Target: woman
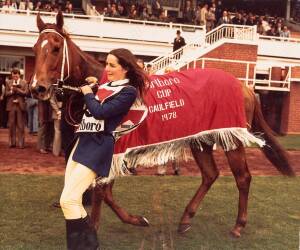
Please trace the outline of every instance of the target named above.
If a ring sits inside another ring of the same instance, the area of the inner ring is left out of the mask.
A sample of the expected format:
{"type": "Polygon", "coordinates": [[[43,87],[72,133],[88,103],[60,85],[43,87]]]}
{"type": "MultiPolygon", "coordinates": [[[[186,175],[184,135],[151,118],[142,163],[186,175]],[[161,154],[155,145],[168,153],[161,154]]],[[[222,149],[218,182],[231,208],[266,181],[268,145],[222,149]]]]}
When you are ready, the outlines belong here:
{"type": "Polygon", "coordinates": [[[67,245],[68,249],[97,249],[99,246],[96,231],[89,226],[89,221],[87,213],[82,205],[82,195],[97,176],[105,177],[109,175],[110,168],[114,149],[114,144],[115,140],[112,133],[121,122],[123,118],[127,113],[134,102],[137,96],[142,97],[147,79],[147,76],[141,68],[136,64],[136,59],[130,51],[125,49],[115,49],[108,54],[106,62],[106,68],[108,83],[100,86],[96,95],[94,95],[92,90],[88,85],[81,88],[87,108],[77,131],[78,139],[69,157],[66,169],[65,178],[65,183],[60,202],[66,220],[67,240],[67,245]],[[110,91],[106,91],[108,87],[110,91]]]}

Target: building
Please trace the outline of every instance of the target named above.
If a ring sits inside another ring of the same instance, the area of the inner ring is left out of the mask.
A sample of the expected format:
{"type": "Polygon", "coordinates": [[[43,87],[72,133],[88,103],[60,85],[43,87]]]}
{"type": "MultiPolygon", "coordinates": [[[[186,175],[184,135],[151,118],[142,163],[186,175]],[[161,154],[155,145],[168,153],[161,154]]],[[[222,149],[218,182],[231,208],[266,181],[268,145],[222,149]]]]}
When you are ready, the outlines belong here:
{"type": "MultiPolygon", "coordinates": [[[[270,126],[276,131],[283,134],[300,133],[300,39],[259,36],[256,32],[256,26],[222,25],[207,34],[202,26],[187,25],[172,23],[163,23],[134,20],[123,20],[98,16],[65,15],[65,27],[70,34],[73,41],[83,50],[90,53],[100,61],[104,59],[107,52],[114,48],[125,47],[146,61],[151,62],[154,70],[158,73],[163,72],[165,67],[172,67],[177,70],[193,67],[211,67],[220,68],[233,74],[247,85],[252,85],[260,96],[265,116],[270,126]],[[172,41],[178,28],[188,44],[179,51],[172,53],[172,41]]],[[[23,70],[25,79],[30,80],[34,67],[34,55],[32,48],[38,36],[38,30],[36,26],[36,12],[24,11],[18,11],[18,13],[0,13],[0,72],[2,76],[8,75],[12,67],[18,66],[23,70]]],[[[55,22],[54,13],[42,13],[43,20],[47,22],[55,22]]]]}

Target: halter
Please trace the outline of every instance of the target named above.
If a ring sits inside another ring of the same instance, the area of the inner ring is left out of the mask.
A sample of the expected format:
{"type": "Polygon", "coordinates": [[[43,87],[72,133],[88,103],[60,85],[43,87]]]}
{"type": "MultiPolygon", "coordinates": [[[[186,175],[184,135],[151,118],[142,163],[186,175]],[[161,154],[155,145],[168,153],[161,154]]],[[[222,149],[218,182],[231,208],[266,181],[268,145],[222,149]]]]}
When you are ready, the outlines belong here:
{"type": "MultiPolygon", "coordinates": [[[[43,33],[54,33],[61,37],[63,40],[63,55],[61,69],[60,75],[60,79],[57,79],[57,83],[56,84],[52,84],[55,88],[57,92],[63,94],[64,89],[71,90],[77,92],[81,92],[81,91],[80,87],[76,87],[68,85],[63,84],[70,76],[70,70],[69,53],[67,41],[65,37],[54,29],[46,29],[40,32],[43,33]],[[67,67],[67,75],[68,76],[64,77],[64,72],[66,65],[67,67]]],[[[73,126],[76,126],[77,122],[73,118],[71,114],[71,105],[73,100],[71,99],[67,104],[67,112],[69,116],[69,119],[66,118],[67,123],[73,126]]],[[[89,85],[91,88],[98,84],[91,84],[89,85]]]]}
{"type": "Polygon", "coordinates": [[[66,38],[54,29],[46,29],[40,32],[43,33],[54,33],[60,36],[63,40],[63,55],[61,69],[60,79],[57,81],[63,83],[65,80],[69,78],[70,74],[70,69],[69,58],[68,47],[67,43],[66,38]],[[67,75],[68,76],[64,77],[64,73],[65,65],[67,65],[67,75]]]}

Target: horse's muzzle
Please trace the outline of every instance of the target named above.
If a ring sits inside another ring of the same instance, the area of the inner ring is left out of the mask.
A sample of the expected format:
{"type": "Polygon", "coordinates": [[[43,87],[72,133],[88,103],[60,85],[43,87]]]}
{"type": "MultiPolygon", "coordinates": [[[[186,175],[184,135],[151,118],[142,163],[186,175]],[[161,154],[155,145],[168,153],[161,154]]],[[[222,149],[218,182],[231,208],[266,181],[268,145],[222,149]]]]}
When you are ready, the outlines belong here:
{"type": "Polygon", "coordinates": [[[49,95],[49,91],[46,87],[39,85],[35,87],[33,87],[31,88],[31,92],[34,98],[36,98],[40,100],[48,100],[50,96],[49,95]]]}
{"type": "Polygon", "coordinates": [[[47,89],[43,86],[37,86],[35,89],[36,92],[41,94],[46,92],[47,89]]]}

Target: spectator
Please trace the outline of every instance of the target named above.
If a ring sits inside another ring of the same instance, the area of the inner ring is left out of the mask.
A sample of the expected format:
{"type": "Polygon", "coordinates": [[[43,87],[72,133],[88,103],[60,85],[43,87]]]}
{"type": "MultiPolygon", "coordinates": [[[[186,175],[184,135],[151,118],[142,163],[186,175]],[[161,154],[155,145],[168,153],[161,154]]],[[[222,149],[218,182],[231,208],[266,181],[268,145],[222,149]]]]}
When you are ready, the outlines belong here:
{"type": "Polygon", "coordinates": [[[143,70],[145,67],[144,60],[140,58],[137,59],[137,63],[143,70]]]}
{"type": "Polygon", "coordinates": [[[38,116],[39,120],[38,139],[38,143],[37,147],[40,153],[42,154],[46,154],[49,152],[47,151],[52,151],[51,145],[52,141],[53,130],[52,115],[52,109],[49,100],[39,100],[38,103],[38,116]]]}
{"type": "Polygon", "coordinates": [[[186,45],[185,40],[182,36],[181,38],[181,34],[180,30],[177,30],[176,34],[176,38],[174,39],[173,46],[173,52],[177,50],[186,45]]]}
{"type": "Polygon", "coordinates": [[[200,25],[205,25],[206,27],[206,17],[208,10],[208,4],[203,4],[205,5],[201,8],[200,21],[200,25]]]}
{"type": "Polygon", "coordinates": [[[186,3],[183,13],[183,18],[184,22],[189,24],[193,23],[194,19],[195,11],[193,7],[192,6],[191,1],[187,0],[189,1],[186,1],[186,3]]]}
{"type": "Polygon", "coordinates": [[[255,16],[251,13],[249,13],[248,18],[246,22],[246,25],[251,26],[253,26],[257,24],[255,18],[255,16]]]}
{"type": "Polygon", "coordinates": [[[38,100],[32,97],[31,94],[32,93],[29,93],[27,98],[26,99],[27,112],[28,118],[28,122],[29,134],[36,135],[38,131],[38,109],[37,104],[38,106],[38,100]]]}
{"type": "Polygon", "coordinates": [[[119,18],[120,16],[119,12],[117,11],[116,6],[114,3],[111,8],[110,15],[110,17],[119,18]]]}
{"type": "Polygon", "coordinates": [[[74,14],[73,8],[73,4],[69,2],[66,6],[65,12],[69,14],[74,14]]]}
{"type": "Polygon", "coordinates": [[[12,14],[10,13],[15,13],[15,12],[17,8],[16,4],[12,4],[10,0],[6,0],[4,5],[2,7],[2,13],[7,13],[12,14]]]}
{"type": "Polygon", "coordinates": [[[196,10],[195,13],[195,20],[194,21],[195,25],[201,25],[201,5],[198,5],[196,10]]]}
{"type": "Polygon", "coordinates": [[[14,68],[11,72],[11,80],[8,81],[6,85],[6,91],[5,93],[7,97],[7,104],[6,108],[9,113],[9,147],[16,147],[17,144],[19,148],[23,149],[25,145],[25,137],[24,133],[25,123],[25,112],[26,110],[25,97],[28,93],[28,86],[25,80],[20,79],[20,71],[18,68],[14,68]],[[16,141],[16,136],[18,141],[16,141]]]}
{"type": "Polygon", "coordinates": [[[148,10],[147,7],[144,7],[140,16],[141,19],[144,20],[148,20],[149,18],[148,10]]]}
{"type": "Polygon", "coordinates": [[[165,74],[171,73],[172,72],[176,70],[172,67],[166,67],[164,71],[165,74]]]}
{"type": "Polygon", "coordinates": [[[269,21],[267,17],[262,17],[262,26],[264,30],[265,35],[267,31],[271,29],[271,25],[270,27],[269,21]]]}
{"type": "Polygon", "coordinates": [[[162,11],[159,16],[158,21],[161,22],[168,22],[168,18],[165,13],[166,12],[162,11]]]}
{"type": "Polygon", "coordinates": [[[148,63],[146,67],[147,74],[150,76],[154,73],[153,71],[152,64],[148,63]]]}
{"type": "Polygon", "coordinates": [[[232,19],[232,24],[239,25],[244,25],[243,19],[242,18],[242,14],[240,12],[236,12],[234,17],[232,19]]]}
{"type": "Polygon", "coordinates": [[[123,5],[121,4],[120,3],[117,7],[117,10],[119,14],[119,17],[123,18],[127,16],[126,11],[123,5]]]}
{"type": "Polygon", "coordinates": [[[218,20],[222,17],[223,9],[223,5],[221,0],[219,0],[217,3],[215,12],[216,20],[218,20]]]}
{"type": "Polygon", "coordinates": [[[36,5],[34,9],[36,11],[42,11],[42,2],[40,1],[39,0],[36,4],[36,5]]]}
{"type": "Polygon", "coordinates": [[[109,17],[110,15],[110,14],[107,7],[106,7],[104,8],[103,8],[102,12],[100,14],[105,17],[109,17]]]}
{"type": "Polygon", "coordinates": [[[52,148],[52,152],[54,156],[59,156],[61,152],[61,117],[62,113],[61,110],[62,106],[62,102],[59,102],[56,96],[54,91],[53,91],[50,98],[50,104],[52,108],[52,118],[54,122],[54,136],[52,148]]]}
{"type": "Polygon", "coordinates": [[[147,10],[147,0],[142,0],[140,1],[136,1],[136,6],[138,13],[138,14],[140,17],[145,7],[147,10]]]}
{"type": "Polygon", "coordinates": [[[0,128],[6,128],[7,126],[7,116],[6,105],[5,88],[5,77],[2,76],[0,79],[0,128]]]}
{"type": "Polygon", "coordinates": [[[276,31],[280,34],[282,31],[282,23],[281,22],[277,22],[276,25],[276,31]]]}
{"type": "Polygon", "coordinates": [[[138,14],[136,8],[136,6],[135,5],[131,5],[130,12],[128,18],[133,19],[138,19],[138,14]]]}
{"type": "Polygon", "coordinates": [[[272,26],[270,30],[268,31],[267,31],[266,35],[269,36],[274,36],[278,37],[279,35],[279,34],[276,30],[275,26],[272,26]]]}
{"type": "Polygon", "coordinates": [[[230,18],[227,11],[223,11],[223,15],[222,16],[218,21],[217,26],[224,24],[230,24],[231,22],[230,18]]]}
{"type": "Polygon", "coordinates": [[[279,33],[280,37],[282,37],[289,38],[290,36],[290,32],[287,26],[283,26],[283,30],[279,33]]]}
{"type": "Polygon", "coordinates": [[[162,5],[160,0],[152,0],[151,7],[153,17],[154,15],[157,19],[162,11],[162,5]]]}
{"type": "Polygon", "coordinates": [[[34,9],[34,5],[32,1],[28,0],[26,0],[25,3],[25,10],[28,10],[32,11],[34,9]]]}
{"type": "Polygon", "coordinates": [[[210,7],[209,10],[206,15],[206,32],[207,32],[211,31],[214,27],[216,19],[215,20],[215,15],[213,7],[210,7]]]}
{"type": "Polygon", "coordinates": [[[263,23],[259,21],[257,24],[257,33],[261,35],[266,35],[266,33],[262,24],[263,23]]]}

